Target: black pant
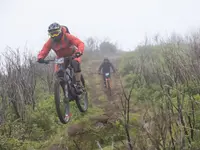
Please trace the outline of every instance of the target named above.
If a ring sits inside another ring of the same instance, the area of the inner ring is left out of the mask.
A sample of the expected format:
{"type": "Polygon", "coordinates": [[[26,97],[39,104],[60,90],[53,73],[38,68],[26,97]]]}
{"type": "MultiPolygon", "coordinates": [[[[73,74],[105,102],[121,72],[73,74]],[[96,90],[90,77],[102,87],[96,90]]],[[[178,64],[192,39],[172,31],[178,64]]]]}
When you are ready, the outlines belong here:
{"type": "Polygon", "coordinates": [[[74,69],[75,74],[76,73],[81,72],[81,70],[80,63],[78,61],[74,60],[73,59],[71,64],[74,69]]]}

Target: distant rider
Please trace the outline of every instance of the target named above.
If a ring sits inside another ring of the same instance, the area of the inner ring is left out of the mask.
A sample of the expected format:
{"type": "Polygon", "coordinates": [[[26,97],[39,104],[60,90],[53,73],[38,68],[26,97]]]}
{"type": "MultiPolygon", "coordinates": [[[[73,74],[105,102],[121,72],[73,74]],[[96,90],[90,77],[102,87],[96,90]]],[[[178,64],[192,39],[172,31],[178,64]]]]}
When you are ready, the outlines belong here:
{"type": "Polygon", "coordinates": [[[108,73],[109,73],[110,76],[110,69],[111,67],[113,71],[115,74],[115,69],[113,65],[109,60],[108,58],[104,58],[104,59],[98,70],[99,74],[101,74],[101,70],[102,70],[104,83],[104,87],[106,87],[106,81],[105,74],[108,73]]]}

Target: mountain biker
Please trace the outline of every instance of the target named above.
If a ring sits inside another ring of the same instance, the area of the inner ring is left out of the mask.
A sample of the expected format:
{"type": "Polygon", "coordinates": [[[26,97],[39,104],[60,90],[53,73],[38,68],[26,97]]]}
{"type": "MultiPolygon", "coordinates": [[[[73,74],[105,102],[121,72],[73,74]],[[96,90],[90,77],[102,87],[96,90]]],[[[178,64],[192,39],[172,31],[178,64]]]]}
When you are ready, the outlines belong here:
{"type": "Polygon", "coordinates": [[[98,70],[99,74],[101,74],[101,69],[103,73],[104,87],[106,87],[106,81],[105,74],[108,73],[110,74],[110,69],[111,67],[114,73],[116,72],[116,71],[113,65],[109,60],[108,58],[104,58],[104,59],[98,70]]]}
{"type": "MultiPolygon", "coordinates": [[[[38,57],[38,62],[41,63],[45,63],[47,62],[43,59],[47,56],[51,49],[53,49],[57,56],[57,58],[58,58],[75,55],[76,57],[73,61],[72,59],[72,64],[71,64],[74,69],[76,82],[77,88],[77,94],[81,94],[81,81],[80,83],[81,75],[81,68],[80,66],[81,60],[80,56],[83,54],[84,50],[84,43],[78,38],[70,34],[68,28],[65,26],[61,26],[61,25],[57,23],[53,23],[49,25],[48,29],[48,33],[50,36],[50,37],[46,43],[44,45],[41,51],[39,52],[38,57]]],[[[58,76],[62,76],[61,72],[58,71],[60,70],[57,65],[55,65],[55,71],[58,76]]]]}

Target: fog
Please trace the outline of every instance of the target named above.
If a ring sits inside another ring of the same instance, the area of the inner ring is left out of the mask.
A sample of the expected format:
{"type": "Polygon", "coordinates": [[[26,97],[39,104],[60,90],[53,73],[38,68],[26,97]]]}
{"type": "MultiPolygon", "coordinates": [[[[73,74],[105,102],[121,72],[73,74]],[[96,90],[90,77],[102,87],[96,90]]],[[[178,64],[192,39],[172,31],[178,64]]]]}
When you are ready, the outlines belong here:
{"type": "Polygon", "coordinates": [[[19,48],[23,49],[26,44],[33,53],[37,53],[42,47],[44,43],[48,38],[47,29],[49,24],[55,21],[69,27],[71,33],[83,40],[90,36],[97,37],[101,40],[108,37],[112,42],[117,42],[119,47],[125,50],[134,49],[139,43],[143,42],[145,35],[150,37],[158,33],[164,36],[172,32],[176,32],[184,35],[186,33],[194,29],[199,28],[200,24],[200,17],[197,16],[200,14],[200,1],[196,0],[142,0],[138,1],[134,0],[103,0],[99,1],[91,0],[70,0],[0,0],[0,15],[1,21],[0,26],[1,32],[0,41],[0,52],[4,51],[6,46],[9,46],[13,48],[19,48]]]}

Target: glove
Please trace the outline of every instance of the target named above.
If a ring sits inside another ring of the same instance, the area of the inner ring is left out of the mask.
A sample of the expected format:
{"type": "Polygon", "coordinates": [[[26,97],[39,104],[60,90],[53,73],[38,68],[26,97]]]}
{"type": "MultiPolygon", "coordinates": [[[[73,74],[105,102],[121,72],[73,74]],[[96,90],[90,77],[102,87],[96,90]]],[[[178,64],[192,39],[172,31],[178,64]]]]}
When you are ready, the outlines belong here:
{"type": "Polygon", "coordinates": [[[36,62],[43,63],[45,62],[44,59],[40,59],[36,62]]]}
{"type": "Polygon", "coordinates": [[[80,52],[75,52],[75,55],[77,58],[81,56],[83,54],[80,52]]]}
{"type": "Polygon", "coordinates": [[[36,62],[48,64],[50,62],[43,60],[45,59],[40,59],[36,62]]]}

